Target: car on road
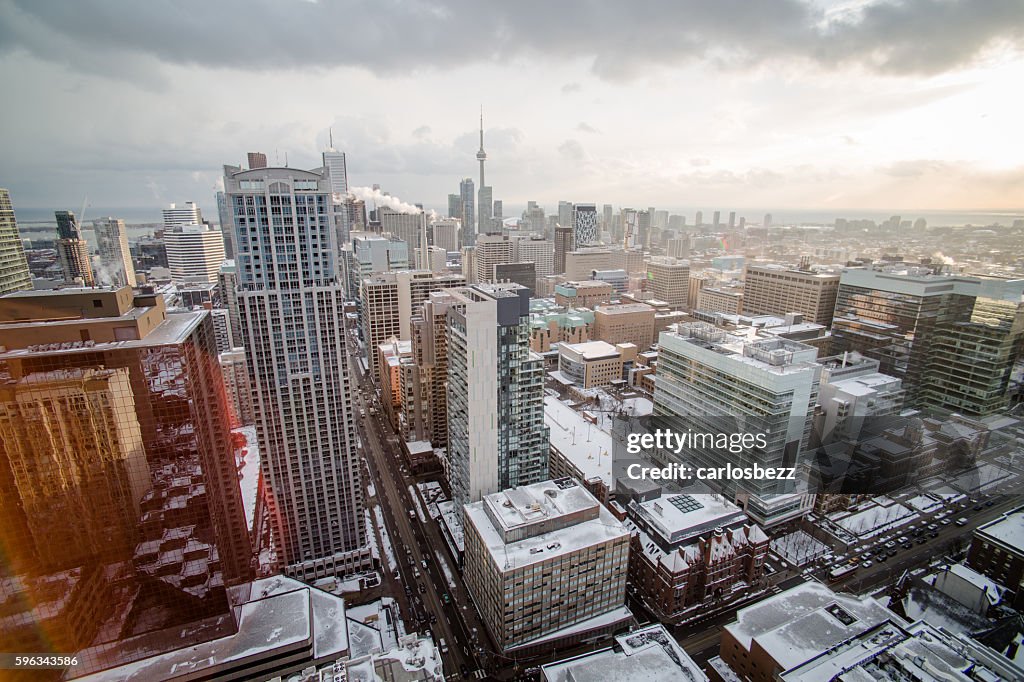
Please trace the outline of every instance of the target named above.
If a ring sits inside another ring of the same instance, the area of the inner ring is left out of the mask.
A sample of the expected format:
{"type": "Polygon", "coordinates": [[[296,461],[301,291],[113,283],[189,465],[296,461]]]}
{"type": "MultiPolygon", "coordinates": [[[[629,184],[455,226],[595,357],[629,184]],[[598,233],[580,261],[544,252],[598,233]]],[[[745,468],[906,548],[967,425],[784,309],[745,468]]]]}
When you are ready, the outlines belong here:
{"type": "Polygon", "coordinates": [[[426,588],[424,584],[420,583],[418,586],[418,590],[420,594],[424,594],[426,592],[426,588]]]}
{"type": "Polygon", "coordinates": [[[965,526],[968,522],[968,518],[967,520],[965,517],[961,517],[956,520],[955,524],[960,527],[961,527],[965,526]]]}
{"type": "Polygon", "coordinates": [[[929,537],[933,539],[940,537],[938,531],[933,531],[929,533],[929,537]]]}
{"type": "Polygon", "coordinates": [[[913,543],[909,541],[902,543],[901,546],[904,549],[910,549],[913,547],[913,543]]]}
{"type": "Polygon", "coordinates": [[[421,564],[423,569],[426,569],[427,567],[427,560],[425,559],[421,559],[421,564]]]}
{"type": "Polygon", "coordinates": [[[411,519],[415,520],[416,516],[415,511],[410,509],[408,512],[410,519],[411,519]]]}
{"type": "Polygon", "coordinates": [[[462,677],[464,678],[468,678],[469,674],[469,670],[467,665],[463,662],[460,666],[460,672],[462,677]]]}
{"type": "Polygon", "coordinates": [[[985,507],[990,507],[994,506],[995,502],[996,501],[991,500],[987,500],[984,504],[985,507]]]}
{"type": "Polygon", "coordinates": [[[443,593],[442,597],[443,601],[445,604],[449,604],[451,600],[451,599],[448,593],[443,593]]]}
{"type": "Polygon", "coordinates": [[[448,653],[449,649],[444,638],[438,639],[438,647],[442,654],[448,653]]]}
{"type": "Polygon", "coordinates": [[[934,523],[927,525],[927,529],[930,531],[934,531],[938,530],[938,525],[934,523]]]}
{"type": "Polygon", "coordinates": [[[946,518],[945,518],[940,521],[941,526],[946,526],[950,524],[951,523],[950,519],[946,518]]]}

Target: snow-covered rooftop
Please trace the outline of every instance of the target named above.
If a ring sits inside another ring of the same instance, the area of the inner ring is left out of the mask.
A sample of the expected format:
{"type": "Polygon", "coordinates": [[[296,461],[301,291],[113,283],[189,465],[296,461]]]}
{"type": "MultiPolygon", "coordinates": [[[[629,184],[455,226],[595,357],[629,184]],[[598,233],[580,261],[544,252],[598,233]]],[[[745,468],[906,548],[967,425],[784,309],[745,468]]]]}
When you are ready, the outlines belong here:
{"type": "Polygon", "coordinates": [[[556,556],[570,553],[628,536],[625,527],[583,487],[571,479],[559,479],[516,488],[486,496],[480,501],[464,507],[466,522],[476,529],[495,564],[507,570],[549,560],[556,556]],[[507,542],[505,538],[523,538],[507,542]],[[548,532],[536,532],[550,527],[548,532]]]}
{"type": "Polygon", "coordinates": [[[343,600],[284,576],[276,576],[252,582],[250,600],[240,606],[238,630],[235,634],[137,661],[82,678],[90,682],[117,680],[124,682],[189,679],[205,675],[214,675],[226,665],[239,666],[277,658],[288,652],[292,656],[307,650],[309,662],[327,660],[344,655],[349,647],[343,600]]]}
{"type": "Polygon", "coordinates": [[[888,619],[899,618],[872,597],[856,597],[832,592],[828,587],[816,582],[807,582],[738,611],[736,620],[724,628],[748,651],[754,640],[785,670],[801,664],[836,645],[888,619]]]}
{"type": "Polygon", "coordinates": [[[630,511],[635,514],[660,536],[663,544],[675,545],[689,538],[707,533],[718,527],[723,527],[746,521],[746,516],[740,508],[718,494],[687,494],[671,493],[643,502],[630,502],[629,507],[630,511]]]}
{"type": "Polygon", "coordinates": [[[1024,506],[1006,514],[1001,518],[982,526],[977,529],[976,534],[990,540],[995,541],[1014,549],[1019,553],[1024,553],[1024,506]]]}
{"type": "Polygon", "coordinates": [[[585,480],[601,479],[609,488],[612,484],[612,463],[613,443],[611,435],[589,422],[569,406],[555,397],[549,396],[545,398],[545,422],[550,430],[550,443],[559,453],[579,470],[585,480]]]}
{"type": "Polygon", "coordinates": [[[620,680],[635,679],[647,682],[705,682],[709,679],[682,649],[662,625],[656,624],[616,637],[616,647],[578,656],[568,660],[549,664],[542,667],[545,679],[551,682],[615,682],[620,680]]]}

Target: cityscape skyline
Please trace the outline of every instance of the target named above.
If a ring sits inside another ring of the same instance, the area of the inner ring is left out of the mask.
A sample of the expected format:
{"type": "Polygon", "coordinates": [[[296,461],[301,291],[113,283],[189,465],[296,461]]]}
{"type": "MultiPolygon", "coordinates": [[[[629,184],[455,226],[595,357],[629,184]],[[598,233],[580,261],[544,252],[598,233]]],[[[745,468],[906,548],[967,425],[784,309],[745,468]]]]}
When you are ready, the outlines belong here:
{"type": "MultiPolygon", "coordinates": [[[[318,47],[313,68],[284,40],[274,40],[279,58],[272,66],[264,55],[225,51],[209,29],[169,45],[111,36],[112,27],[156,22],[175,34],[179,19],[153,8],[119,7],[117,21],[101,22],[107,11],[83,12],[73,23],[30,6],[0,8],[9,37],[0,58],[0,74],[20,91],[6,110],[0,171],[21,206],[41,206],[54,199],[73,209],[86,197],[110,209],[210,195],[218,189],[219,165],[243,149],[263,149],[270,162],[310,169],[330,143],[359,161],[348,170],[353,186],[379,183],[394,194],[439,210],[457,179],[475,175],[479,102],[486,108],[490,184],[508,207],[564,199],[621,205],[727,205],[740,211],[756,207],[998,210],[1019,208],[1024,172],[1007,141],[1015,135],[1014,111],[1021,102],[1020,17],[1010,1],[973,14],[967,4],[918,1],[899,5],[832,3],[823,8],[799,2],[778,3],[777,12],[749,10],[743,21],[728,21],[726,8],[651,6],[665,20],[656,25],[616,9],[592,16],[577,6],[580,21],[610,35],[607,41],[543,41],[548,29],[526,28],[521,18],[503,15],[509,36],[502,36],[489,52],[472,49],[495,29],[483,24],[468,36],[460,13],[441,5],[410,33],[410,46],[442,33],[448,40],[417,58],[418,68],[401,72],[405,44],[380,53],[357,40],[335,51],[318,47]],[[234,105],[242,92],[289,83],[312,85],[326,80],[338,85],[303,107],[266,97],[258,115],[242,116],[234,105]],[[437,99],[428,116],[412,107],[383,107],[395,91],[413,99],[437,99]],[[468,81],[477,85],[472,103],[434,96],[468,81]],[[60,103],[71,93],[84,108],[106,113],[85,120],[60,103]],[[165,108],[170,100],[202,102],[202,107],[165,108]],[[688,40],[669,40],[685,17],[688,40]],[[629,42],[620,33],[652,38],[629,42]],[[34,44],[60,47],[43,54],[34,44]]],[[[339,20],[336,9],[314,5],[296,14],[295,23],[339,20]]],[[[391,18],[387,7],[373,14],[354,8],[344,18],[383,27],[391,18]]]]}

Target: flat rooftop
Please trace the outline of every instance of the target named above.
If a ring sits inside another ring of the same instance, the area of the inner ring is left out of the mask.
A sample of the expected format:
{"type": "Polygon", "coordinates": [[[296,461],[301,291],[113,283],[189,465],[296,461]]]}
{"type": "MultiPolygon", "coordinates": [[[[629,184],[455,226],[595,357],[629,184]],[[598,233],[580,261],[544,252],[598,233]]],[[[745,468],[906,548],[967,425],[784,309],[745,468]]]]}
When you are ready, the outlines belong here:
{"type": "Polygon", "coordinates": [[[696,494],[671,493],[640,503],[636,502],[629,504],[645,522],[660,535],[665,543],[676,544],[686,539],[712,531],[716,528],[746,522],[747,518],[743,510],[720,495],[700,493],[696,494]]]}
{"type": "Polygon", "coordinates": [[[707,682],[708,678],[661,624],[646,627],[615,637],[615,647],[582,655],[563,661],[542,666],[545,679],[554,682],[614,682],[633,679],[649,682],[676,682],[680,680],[691,682],[707,682]]]}
{"type": "Polygon", "coordinates": [[[560,348],[580,355],[585,360],[590,360],[607,359],[617,357],[622,353],[613,345],[604,341],[589,341],[580,343],[572,344],[561,343],[560,348]]]}
{"type": "Polygon", "coordinates": [[[975,534],[999,542],[1012,548],[1019,554],[1024,554],[1024,506],[1005,514],[1002,518],[993,521],[978,528],[975,534]]]}
{"type": "Polygon", "coordinates": [[[571,479],[561,479],[557,481],[548,481],[488,495],[482,501],[465,506],[465,520],[477,529],[495,564],[506,571],[550,560],[555,556],[567,554],[610,541],[628,537],[628,532],[622,524],[584,488],[571,479]],[[585,520],[506,544],[505,533],[544,522],[548,523],[578,512],[585,520]],[[496,527],[492,519],[496,519],[500,527],[496,527]]]}
{"type": "Polygon", "coordinates": [[[837,645],[885,621],[899,618],[872,597],[857,597],[836,593],[820,583],[811,581],[797,586],[739,610],[735,621],[724,627],[746,650],[750,649],[754,640],[785,670],[802,664],[837,645]]]}

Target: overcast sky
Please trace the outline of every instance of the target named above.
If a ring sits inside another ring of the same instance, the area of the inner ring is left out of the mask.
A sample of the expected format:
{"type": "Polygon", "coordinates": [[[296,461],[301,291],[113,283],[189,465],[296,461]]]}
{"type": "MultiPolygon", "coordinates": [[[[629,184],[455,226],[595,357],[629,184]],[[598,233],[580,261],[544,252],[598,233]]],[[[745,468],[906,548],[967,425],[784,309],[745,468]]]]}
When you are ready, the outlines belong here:
{"type": "Polygon", "coordinates": [[[332,126],[335,146],[348,154],[351,184],[377,184],[406,200],[441,209],[462,176],[476,175],[478,107],[484,105],[489,183],[508,206],[520,206],[532,198],[550,206],[559,199],[639,206],[732,208],[887,209],[1018,209],[1024,206],[1024,58],[1024,0],[831,2],[711,0],[517,0],[513,2],[392,0],[342,2],[294,0],[0,0],[0,186],[10,187],[16,207],[77,208],[86,194],[91,205],[117,209],[196,199],[210,216],[223,163],[240,163],[251,149],[298,167],[316,167],[332,126]]]}

